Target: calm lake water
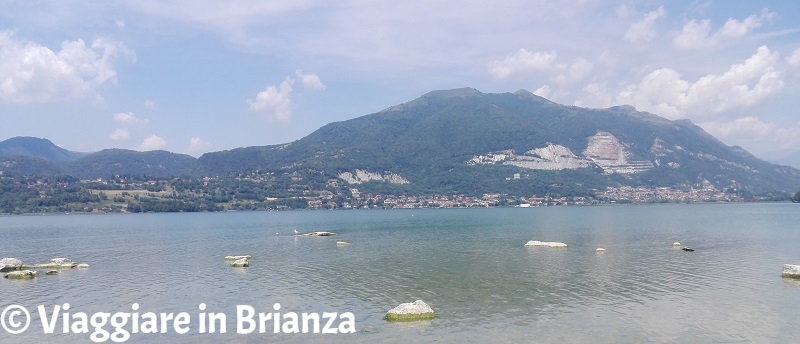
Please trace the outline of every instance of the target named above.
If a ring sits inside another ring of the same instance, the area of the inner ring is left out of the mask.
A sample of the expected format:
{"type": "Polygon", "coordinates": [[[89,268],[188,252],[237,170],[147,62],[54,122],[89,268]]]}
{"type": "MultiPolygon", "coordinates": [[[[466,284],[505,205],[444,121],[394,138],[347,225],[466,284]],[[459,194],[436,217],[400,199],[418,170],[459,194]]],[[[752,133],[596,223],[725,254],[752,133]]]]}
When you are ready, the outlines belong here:
{"type": "Polygon", "coordinates": [[[139,312],[187,312],[192,316],[188,334],[133,334],[128,342],[254,342],[466,343],[513,342],[561,343],[798,342],[800,335],[800,282],[781,278],[782,264],[800,264],[800,206],[796,204],[727,204],[723,205],[671,205],[498,209],[251,212],[229,213],[11,216],[0,217],[0,256],[20,258],[26,263],[41,263],[57,256],[91,264],[91,269],[74,269],[26,281],[0,280],[0,311],[13,303],[27,308],[33,314],[29,329],[15,336],[0,327],[0,342],[91,342],[88,334],[62,334],[60,324],[55,334],[44,334],[36,307],[70,303],[72,312],[131,312],[132,303],[140,304],[139,312]],[[250,305],[258,312],[273,312],[273,305],[280,302],[283,312],[353,312],[357,333],[332,335],[256,333],[236,334],[236,305],[250,305]],[[381,318],[397,304],[422,299],[433,307],[439,317],[429,322],[388,323],[381,318]],[[227,314],[227,334],[198,333],[201,302],[207,311],[227,314]],[[253,255],[250,268],[229,268],[223,259],[224,255],[253,255]],[[565,249],[522,247],[528,240],[561,241],[570,245],[565,249]],[[333,237],[292,237],[292,230],[337,232],[333,237]],[[676,240],[697,250],[688,253],[671,247],[676,240]],[[350,246],[337,247],[338,240],[350,241],[350,246]]]}

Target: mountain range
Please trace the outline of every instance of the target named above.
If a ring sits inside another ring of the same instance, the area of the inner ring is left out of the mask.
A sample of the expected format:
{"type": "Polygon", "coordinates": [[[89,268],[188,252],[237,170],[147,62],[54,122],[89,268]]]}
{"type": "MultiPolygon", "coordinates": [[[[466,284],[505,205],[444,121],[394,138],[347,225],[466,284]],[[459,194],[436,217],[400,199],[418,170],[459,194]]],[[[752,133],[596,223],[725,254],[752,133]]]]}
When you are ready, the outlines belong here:
{"type": "Polygon", "coordinates": [[[414,100],[371,114],[344,121],[331,123],[294,142],[277,145],[248,147],[209,153],[198,158],[164,151],[141,152],[118,149],[109,149],[89,154],[66,151],[43,139],[19,137],[0,142],[0,169],[6,174],[67,174],[86,179],[132,174],[163,178],[177,176],[230,176],[257,172],[290,173],[300,178],[338,182],[376,191],[415,194],[487,193],[532,194],[555,192],[562,194],[581,194],[611,186],[675,187],[681,188],[712,187],[723,191],[757,193],[777,191],[793,192],[800,188],[800,170],[762,161],[740,147],[726,145],[687,120],[672,121],[628,106],[594,109],[560,105],[523,90],[512,93],[488,94],[469,88],[428,92],[414,100]]]}

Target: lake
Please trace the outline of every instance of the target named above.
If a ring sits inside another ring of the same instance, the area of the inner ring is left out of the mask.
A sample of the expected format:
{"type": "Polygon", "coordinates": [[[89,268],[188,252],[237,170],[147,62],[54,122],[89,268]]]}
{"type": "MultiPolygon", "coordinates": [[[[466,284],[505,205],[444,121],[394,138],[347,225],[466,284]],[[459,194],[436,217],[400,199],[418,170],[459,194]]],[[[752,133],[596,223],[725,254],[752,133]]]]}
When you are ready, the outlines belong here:
{"type": "Polygon", "coordinates": [[[659,205],[534,208],[312,211],[200,213],[15,216],[0,216],[0,256],[19,258],[27,264],[42,263],[59,256],[91,264],[89,269],[70,269],[24,281],[0,279],[0,311],[16,304],[31,312],[30,326],[21,334],[11,334],[0,326],[0,342],[91,342],[90,333],[63,333],[60,322],[52,335],[44,332],[37,305],[49,310],[69,302],[71,313],[189,313],[188,332],[180,335],[170,326],[165,333],[132,333],[127,343],[158,342],[392,343],[396,342],[483,343],[537,342],[550,343],[798,342],[800,336],[800,281],[781,278],[782,264],[800,264],[800,204],[745,204],[659,205]],[[356,333],[337,334],[283,333],[237,333],[237,305],[246,305],[261,313],[271,313],[278,302],[283,313],[352,312],[356,333]],[[438,313],[433,321],[390,323],[382,319],[386,312],[401,303],[422,299],[438,313]],[[200,333],[201,314],[223,313],[228,333],[200,333]],[[252,255],[250,268],[230,268],[223,259],[225,255],[252,255]],[[568,248],[523,247],[528,240],[565,242],[568,248]],[[337,232],[331,237],[293,237],[293,230],[337,232]],[[696,250],[688,253],[672,246],[675,240],[696,250]],[[337,247],[340,239],[352,244],[337,247]]]}

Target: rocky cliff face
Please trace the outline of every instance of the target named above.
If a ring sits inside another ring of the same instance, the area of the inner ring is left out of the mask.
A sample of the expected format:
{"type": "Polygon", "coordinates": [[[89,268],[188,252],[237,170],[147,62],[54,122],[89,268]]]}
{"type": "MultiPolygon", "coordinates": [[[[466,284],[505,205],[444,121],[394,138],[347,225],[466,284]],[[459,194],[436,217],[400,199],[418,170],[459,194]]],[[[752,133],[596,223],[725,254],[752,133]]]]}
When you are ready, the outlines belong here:
{"type": "Polygon", "coordinates": [[[588,145],[580,157],[575,155],[569,148],[556,144],[550,144],[544,147],[532,149],[522,154],[515,154],[513,150],[505,150],[472,157],[466,164],[473,165],[490,165],[499,164],[515,166],[535,170],[558,170],[588,168],[595,166],[601,168],[607,174],[617,173],[621,174],[638,173],[644,172],[654,167],[653,162],[645,160],[630,160],[631,154],[625,144],[621,143],[615,136],[607,132],[600,132],[588,138],[588,145]]]}

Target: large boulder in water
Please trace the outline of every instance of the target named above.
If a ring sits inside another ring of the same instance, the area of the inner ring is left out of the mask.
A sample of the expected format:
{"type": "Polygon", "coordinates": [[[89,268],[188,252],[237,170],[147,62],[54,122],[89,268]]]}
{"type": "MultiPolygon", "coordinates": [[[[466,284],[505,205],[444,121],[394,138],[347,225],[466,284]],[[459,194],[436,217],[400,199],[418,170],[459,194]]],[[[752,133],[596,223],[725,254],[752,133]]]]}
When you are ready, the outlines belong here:
{"type": "Polygon", "coordinates": [[[14,271],[10,272],[5,275],[5,278],[12,279],[31,279],[37,276],[38,275],[38,271],[26,270],[22,270],[20,271],[14,271]]]}
{"type": "Polygon", "coordinates": [[[783,267],[783,271],[782,275],[783,277],[794,278],[800,279],[800,265],[796,265],[786,264],[783,267]]]}
{"type": "Polygon", "coordinates": [[[249,260],[245,258],[244,258],[233,261],[230,265],[232,267],[248,267],[249,265],[249,260]]]}
{"type": "Polygon", "coordinates": [[[413,302],[401,304],[394,308],[388,311],[385,317],[386,321],[411,321],[431,319],[435,318],[435,314],[432,308],[423,301],[421,300],[417,300],[413,302]]]}
{"type": "Polygon", "coordinates": [[[2,258],[4,259],[0,259],[0,272],[4,272],[8,271],[19,270],[22,266],[22,261],[16,258],[2,258]]]}

